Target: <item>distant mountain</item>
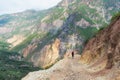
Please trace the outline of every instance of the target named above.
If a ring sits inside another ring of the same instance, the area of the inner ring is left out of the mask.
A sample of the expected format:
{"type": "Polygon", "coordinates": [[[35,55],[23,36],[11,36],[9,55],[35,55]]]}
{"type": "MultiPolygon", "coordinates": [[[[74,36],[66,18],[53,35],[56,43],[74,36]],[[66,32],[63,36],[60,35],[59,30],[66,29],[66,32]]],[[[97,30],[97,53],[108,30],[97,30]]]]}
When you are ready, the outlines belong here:
{"type": "Polygon", "coordinates": [[[14,46],[16,46],[11,49],[15,51],[22,53],[26,60],[30,61],[34,63],[34,65],[38,66],[47,67],[53,64],[58,60],[62,58],[73,50],[77,51],[79,53],[81,52],[84,46],[85,42],[95,35],[102,27],[106,27],[106,26],[110,21],[112,15],[120,10],[120,0],[113,0],[115,1],[109,0],[64,0],[61,2],[56,6],[52,8],[45,11],[29,11],[8,15],[10,16],[8,19],[7,15],[0,16],[1,30],[5,32],[1,32],[3,38],[5,39],[14,46]],[[12,17],[15,16],[15,18],[12,17]]]}
{"type": "Polygon", "coordinates": [[[9,43],[13,44],[13,46],[15,46],[19,44],[21,42],[29,35],[37,31],[37,26],[42,18],[45,16],[48,11],[44,11],[46,10],[42,11],[28,10],[23,12],[11,14],[1,15],[0,18],[0,37],[4,40],[5,40],[9,43]]]}

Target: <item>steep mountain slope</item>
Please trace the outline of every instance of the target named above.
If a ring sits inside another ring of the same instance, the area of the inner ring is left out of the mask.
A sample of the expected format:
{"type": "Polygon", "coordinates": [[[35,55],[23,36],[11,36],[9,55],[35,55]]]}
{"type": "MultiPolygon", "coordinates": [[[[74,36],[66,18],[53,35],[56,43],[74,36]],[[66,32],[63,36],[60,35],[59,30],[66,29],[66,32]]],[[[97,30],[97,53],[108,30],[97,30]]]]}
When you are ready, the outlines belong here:
{"type": "Polygon", "coordinates": [[[20,13],[13,14],[0,16],[0,30],[1,36],[3,40],[7,39],[7,42],[12,44],[12,50],[23,54],[26,60],[33,62],[36,66],[46,66],[51,65],[58,60],[63,57],[65,53],[69,53],[73,50],[75,50],[79,52],[81,52],[83,47],[84,47],[85,42],[91,38],[100,28],[105,27],[109,22],[112,15],[118,11],[119,11],[120,7],[120,0],[114,0],[111,4],[111,0],[64,0],[61,2],[56,6],[50,9],[43,11],[27,11],[20,13]],[[51,55],[48,56],[49,50],[51,54],[51,55]],[[55,56],[52,55],[54,54],[55,56]]]}
{"type": "MultiPolygon", "coordinates": [[[[107,0],[96,0],[98,1],[92,0],[63,0],[62,2],[57,5],[57,6],[50,9],[50,14],[49,14],[42,19],[38,27],[38,32],[43,33],[44,33],[44,36],[41,38],[36,38],[32,39],[30,43],[26,48],[22,48],[17,51],[23,50],[22,51],[23,55],[25,55],[26,60],[31,61],[37,66],[41,66],[44,67],[49,65],[47,64],[51,65],[58,60],[63,57],[65,53],[69,53],[73,50],[78,50],[76,51],[81,52],[83,47],[84,43],[92,37],[101,27],[105,27],[109,22],[112,15],[120,9],[119,2],[120,4],[120,1],[118,0],[113,1],[115,4],[109,2],[111,1],[107,0]],[[53,47],[53,45],[56,45],[56,40],[58,40],[59,47],[53,47]],[[50,51],[51,53],[51,55],[47,55],[50,51]],[[58,56],[53,56],[53,54],[56,55],[58,56]],[[53,62],[53,57],[55,57],[53,62]]],[[[19,46],[20,45],[16,46],[19,47],[19,46]]],[[[16,50],[16,49],[17,48],[13,49],[16,50]]]]}
{"type": "Polygon", "coordinates": [[[46,70],[38,71],[34,72],[30,72],[28,75],[21,79],[24,80],[59,80],[120,80],[120,45],[120,15],[116,17],[118,18],[113,19],[113,20],[109,26],[105,29],[101,31],[93,38],[89,41],[85,47],[84,52],[83,50],[82,56],[76,54],[74,59],[70,57],[65,58],[61,60],[52,67],[46,70]],[[84,64],[81,63],[85,62],[84,63],[84,64]],[[82,60],[79,60],[80,59],[82,60]]]}
{"type": "Polygon", "coordinates": [[[111,68],[116,65],[119,67],[120,67],[120,12],[118,17],[117,15],[117,18],[113,19],[113,21],[109,26],[109,27],[103,30],[98,34],[97,34],[95,38],[91,39],[86,46],[84,50],[82,55],[81,60],[83,60],[83,62],[88,63],[92,63],[97,60],[96,59],[100,58],[101,60],[105,57],[107,60],[106,68],[111,68]]]}

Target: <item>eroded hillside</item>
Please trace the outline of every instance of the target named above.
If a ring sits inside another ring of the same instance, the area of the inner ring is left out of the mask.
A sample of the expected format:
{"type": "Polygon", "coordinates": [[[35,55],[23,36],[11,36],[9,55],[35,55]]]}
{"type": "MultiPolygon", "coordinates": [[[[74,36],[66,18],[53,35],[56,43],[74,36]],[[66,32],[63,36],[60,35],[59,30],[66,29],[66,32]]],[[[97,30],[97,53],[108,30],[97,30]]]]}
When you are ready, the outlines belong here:
{"type": "Polygon", "coordinates": [[[0,33],[2,38],[0,38],[7,41],[7,42],[12,44],[11,49],[12,50],[20,53],[24,55],[25,59],[25,60],[33,62],[35,66],[45,66],[49,64],[51,65],[58,60],[64,57],[64,54],[69,53],[74,49],[75,50],[79,52],[81,52],[83,48],[86,41],[87,41],[97,33],[100,29],[100,28],[105,27],[110,21],[111,16],[118,11],[119,11],[120,8],[119,3],[120,5],[120,0],[114,0],[111,4],[111,0],[63,0],[56,6],[50,9],[43,11],[39,11],[29,10],[24,12],[7,15],[0,16],[0,33]],[[52,55],[53,54],[59,54],[54,61],[52,60],[54,56],[53,55],[47,56],[48,52],[46,51],[50,51],[52,55]],[[56,45],[56,40],[59,40],[59,47],[53,47],[53,45],[56,45]],[[53,51],[56,50],[58,51],[53,51]],[[47,62],[45,61],[48,60],[47,62]]]}
{"type": "Polygon", "coordinates": [[[118,68],[119,67],[120,55],[120,16],[117,17],[117,18],[113,20],[111,24],[110,23],[109,27],[101,31],[99,31],[101,32],[97,34],[96,37],[91,39],[86,46],[83,52],[83,54],[81,58],[82,61],[83,59],[83,62],[88,63],[90,63],[96,61],[96,59],[100,58],[102,60],[105,56],[107,60],[106,68],[112,68],[112,66],[114,66],[118,64],[118,68]]]}
{"type": "Polygon", "coordinates": [[[50,63],[52,64],[50,65],[54,64],[52,60],[53,55],[49,56],[47,56],[48,52],[46,51],[50,51],[52,55],[53,54],[56,54],[56,56],[59,52],[59,56],[55,58],[57,59],[54,62],[57,60],[61,59],[64,55],[66,53],[70,53],[73,49],[79,51],[77,52],[81,52],[84,46],[85,42],[95,35],[99,30],[101,27],[105,27],[109,22],[112,15],[119,10],[120,6],[118,6],[119,2],[119,0],[114,1],[115,4],[110,3],[110,1],[100,0],[97,1],[93,0],[86,1],[84,0],[64,0],[57,5],[57,6],[52,8],[50,14],[49,14],[42,19],[38,27],[38,32],[43,33],[44,33],[44,36],[41,38],[37,38],[31,39],[31,42],[24,48],[22,50],[23,55],[25,55],[26,60],[31,61],[36,65],[38,66],[42,66],[42,67],[47,65],[50,63]],[[52,47],[53,44],[54,46],[57,38],[60,42],[60,47],[57,47],[58,53],[54,53],[54,49],[52,47]],[[50,62],[46,62],[47,59],[50,62]],[[42,64],[40,63],[44,63],[44,65],[42,64]]]}
{"type": "Polygon", "coordinates": [[[93,38],[89,41],[85,47],[85,48],[81,56],[77,54],[75,55],[74,59],[70,57],[65,58],[56,63],[54,66],[46,70],[38,71],[34,72],[30,72],[28,75],[21,79],[24,80],[47,80],[45,79],[50,80],[120,80],[120,16],[117,16],[106,29],[102,30],[93,38]]]}

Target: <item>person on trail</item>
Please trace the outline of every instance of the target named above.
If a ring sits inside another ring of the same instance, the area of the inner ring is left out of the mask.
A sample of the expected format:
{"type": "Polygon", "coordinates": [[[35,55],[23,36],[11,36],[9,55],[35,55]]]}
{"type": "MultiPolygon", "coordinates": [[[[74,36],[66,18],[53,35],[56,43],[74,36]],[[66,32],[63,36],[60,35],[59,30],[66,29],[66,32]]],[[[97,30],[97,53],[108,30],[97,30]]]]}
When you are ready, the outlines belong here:
{"type": "Polygon", "coordinates": [[[74,58],[74,51],[72,51],[71,56],[72,54],[72,58],[74,58]]]}

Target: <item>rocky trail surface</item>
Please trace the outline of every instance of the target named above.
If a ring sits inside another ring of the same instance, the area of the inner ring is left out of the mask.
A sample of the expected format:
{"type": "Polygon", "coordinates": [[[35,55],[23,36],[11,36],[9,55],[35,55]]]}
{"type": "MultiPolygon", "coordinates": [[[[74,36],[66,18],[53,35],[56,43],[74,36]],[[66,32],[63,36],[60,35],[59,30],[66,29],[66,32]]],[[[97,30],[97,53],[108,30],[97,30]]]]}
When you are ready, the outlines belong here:
{"type": "MultiPolygon", "coordinates": [[[[89,65],[90,66],[83,64],[81,64],[80,60],[79,62],[80,56],[81,55],[75,55],[75,57],[73,60],[71,57],[65,58],[56,63],[55,65],[50,68],[46,70],[42,70],[33,72],[30,72],[27,76],[22,79],[23,80],[109,80],[113,79],[114,80],[113,77],[117,76],[117,74],[113,74],[115,73],[115,68],[114,71],[112,69],[108,70],[105,70],[103,65],[104,65],[105,62],[106,64],[106,60],[104,60],[98,61],[102,64],[101,65],[97,65],[97,63],[89,65]],[[109,73],[111,70],[113,73],[109,73]],[[102,65],[103,67],[100,66],[102,65]]],[[[116,80],[120,80],[120,79],[114,79],[116,80]]]]}

